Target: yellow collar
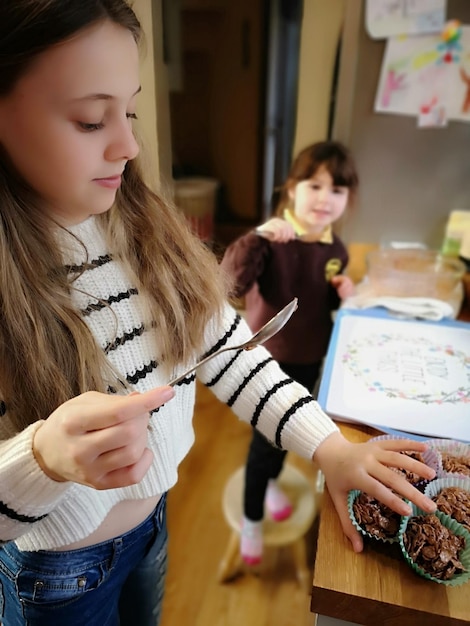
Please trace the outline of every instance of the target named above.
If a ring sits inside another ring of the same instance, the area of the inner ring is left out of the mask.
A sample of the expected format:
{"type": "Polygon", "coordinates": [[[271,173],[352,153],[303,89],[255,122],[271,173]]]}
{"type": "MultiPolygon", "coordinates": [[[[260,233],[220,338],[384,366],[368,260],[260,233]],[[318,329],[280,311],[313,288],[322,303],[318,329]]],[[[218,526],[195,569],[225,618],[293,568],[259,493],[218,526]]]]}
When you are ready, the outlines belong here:
{"type": "Polygon", "coordinates": [[[333,231],[331,225],[329,225],[323,231],[319,240],[320,242],[328,244],[332,244],[333,242],[333,231]]]}
{"type": "MultiPolygon", "coordinates": [[[[283,218],[293,226],[295,231],[296,235],[300,237],[309,235],[308,231],[301,225],[295,216],[291,209],[286,208],[283,212],[283,218]]],[[[322,243],[333,244],[333,231],[331,225],[328,225],[323,231],[318,239],[314,240],[322,243]]]]}

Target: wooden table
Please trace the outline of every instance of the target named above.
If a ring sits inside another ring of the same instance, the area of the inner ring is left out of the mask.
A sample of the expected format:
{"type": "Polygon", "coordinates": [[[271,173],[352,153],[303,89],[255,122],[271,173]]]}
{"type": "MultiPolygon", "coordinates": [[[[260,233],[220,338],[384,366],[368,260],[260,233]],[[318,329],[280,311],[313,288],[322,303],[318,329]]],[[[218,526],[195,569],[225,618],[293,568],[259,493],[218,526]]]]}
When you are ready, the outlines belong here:
{"type": "MultiPolygon", "coordinates": [[[[470,583],[452,588],[429,581],[416,575],[403,559],[398,545],[383,544],[379,542],[365,542],[364,552],[355,554],[344,534],[329,494],[325,491],[319,526],[317,548],[312,589],[311,610],[315,613],[368,626],[462,626],[470,624],[470,583]]],[[[349,440],[357,442],[365,441],[376,433],[373,429],[363,426],[340,424],[341,431],[349,440]]],[[[470,302],[466,301],[459,316],[459,320],[470,321],[470,302]]]]}
{"type": "MultiPolygon", "coordinates": [[[[357,554],[353,552],[348,539],[344,536],[340,523],[329,494],[325,491],[320,520],[312,590],[311,607],[312,612],[369,626],[461,626],[470,624],[470,583],[452,588],[429,581],[416,575],[403,559],[398,545],[383,544],[379,542],[365,542],[364,552],[357,554]]],[[[343,434],[351,441],[365,441],[375,433],[373,429],[340,424],[343,434]]]]}

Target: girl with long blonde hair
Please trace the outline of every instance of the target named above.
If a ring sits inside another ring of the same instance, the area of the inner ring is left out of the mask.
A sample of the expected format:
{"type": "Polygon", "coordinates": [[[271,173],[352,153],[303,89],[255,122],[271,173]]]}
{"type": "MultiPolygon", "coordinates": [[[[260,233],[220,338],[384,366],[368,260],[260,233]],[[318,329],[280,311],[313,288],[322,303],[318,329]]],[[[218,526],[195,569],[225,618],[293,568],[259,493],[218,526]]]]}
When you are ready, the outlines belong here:
{"type": "MultiPolygon", "coordinates": [[[[177,479],[177,467],[193,444],[194,375],[187,376],[173,389],[166,382],[201,357],[231,343],[240,344],[252,333],[226,301],[226,282],[212,254],[189,231],[177,213],[145,184],[138,165],[138,146],[132,129],[139,91],[139,22],[125,0],[2,0],[0,7],[0,542],[0,621],[10,626],[156,626],[160,614],[166,564],[165,497],[177,479]]],[[[400,465],[429,477],[427,467],[397,452],[424,447],[408,441],[355,445],[346,441],[304,388],[285,376],[269,353],[262,347],[255,350],[223,353],[199,369],[198,377],[242,419],[254,425],[277,446],[317,460],[325,474],[346,534],[358,551],[363,544],[347,517],[346,494],[353,486],[375,495],[400,513],[409,510],[397,493],[428,509],[432,504],[388,467],[400,465]]]]}

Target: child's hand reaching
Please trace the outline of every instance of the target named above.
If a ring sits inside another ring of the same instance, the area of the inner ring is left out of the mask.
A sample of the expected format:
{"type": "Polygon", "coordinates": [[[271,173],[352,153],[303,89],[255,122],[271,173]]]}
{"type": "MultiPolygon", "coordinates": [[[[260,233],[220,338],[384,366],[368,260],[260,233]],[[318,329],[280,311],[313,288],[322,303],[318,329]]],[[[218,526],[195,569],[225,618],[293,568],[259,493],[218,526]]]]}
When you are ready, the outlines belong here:
{"type": "Polygon", "coordinates": [[[353,296],[355,293],[355,286],[353,282],[349,277],[342,274],[338,274],[331,278],[331,284],[335,287],[340,298],[343,300],[353,296]]]}
{"type": "Polygon", "coordinates": [[[354,527],[349,517],[347,505],[348,492],[352,489],[358,489],[379,500],[401,515],[410,514],[410,507],[399,497],[402,496],[413,502],[423,510],[433,512],[436,508],[435,504],[409,483],[402,475],[390,468],[403,468],[416,473],[427,479],[432,479],[436,473],[431,468],[400,452],[410,451],[423,452],[426,448],[425,443],[404,439],[373,441],[355,444],[350,442],[339,433],[334,433],[323,441],[315,453],[315,460],[324,474],[328,489],[340,519],[345,534],[351,541],[354,551],[359,552],[363,549],[362,537],[354,527]]]}
{"type": "Polygon", "coordinates": [[[285,243],[296,238],[296,234],[293,226],[285,220],[280,218],[272,218],[257,228],[256,232],[260,235],[276,243],[285,243]]]}
{"type": "Polygon", "coordinates": [[[107,489],[128,486],[140,482],[152,463],[153,455],[148,446],[148,434],[149,412],[165,403],[175,395],[171,387],[160,387],[141,394],[135,393],[124,396],[114,396],[92,391],[80,395],[59,406],[37,430],[33,442],[33,453],[43,472],[56,481],[71,481],[99,489],[107,489]]]}

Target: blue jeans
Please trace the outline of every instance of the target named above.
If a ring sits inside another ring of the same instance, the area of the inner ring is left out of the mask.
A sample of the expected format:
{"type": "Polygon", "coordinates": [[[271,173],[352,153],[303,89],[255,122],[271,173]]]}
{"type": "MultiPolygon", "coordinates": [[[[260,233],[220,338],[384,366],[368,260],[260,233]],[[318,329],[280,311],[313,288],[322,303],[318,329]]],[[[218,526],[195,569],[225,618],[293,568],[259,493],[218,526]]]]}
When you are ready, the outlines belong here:
{"type": "Polygon", "coordinates": [[[160,616],[167,562],[166,496],[164,495],[151,515],[134,529],[123,535],[90,547],[67,551],[48,551],[20,552],[13,541],[0,548],[0,624],[6,626],[157,626],[160,616]]]}

